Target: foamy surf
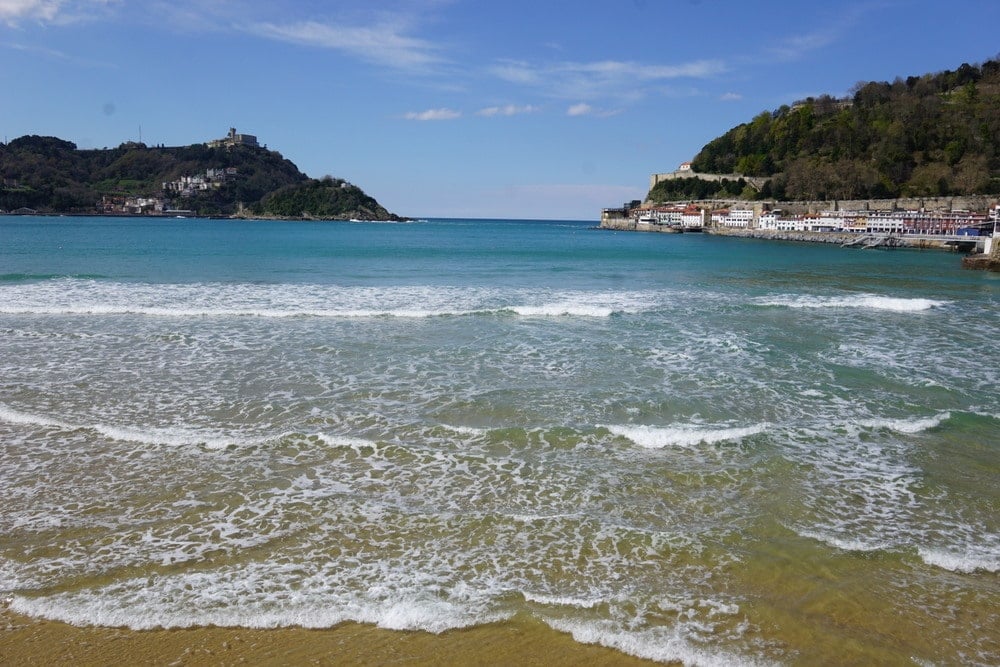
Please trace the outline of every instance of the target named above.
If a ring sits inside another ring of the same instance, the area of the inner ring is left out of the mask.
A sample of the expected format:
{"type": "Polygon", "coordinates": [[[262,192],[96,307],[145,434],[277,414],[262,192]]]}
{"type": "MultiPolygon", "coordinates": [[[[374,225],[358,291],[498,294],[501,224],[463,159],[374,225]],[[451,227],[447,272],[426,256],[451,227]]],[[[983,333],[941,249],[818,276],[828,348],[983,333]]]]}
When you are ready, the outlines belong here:
{"type": "Polygon", "coordinates": [[[415,319],[511,313],[524,317],[588,317],[605,318],[617,313],[637,313],[654,306],[657,298],[645,292],[581,291],[474,287],[464,289],[446,286],[365,287],[312,284],[251,284],[235,285],[219,283],[147,285],[72,279],[67,279],[8,288],[0,287],[0,314],[50,316],[134,316],[164,318],[261,318],[265,319],[318,318],[366,319],[377,318],[415,319]]]}
{"type": "Polygon", "coordinates": [[[844,537],[816,530],[800,529],[791,528],[801,537],[817,541],[842,551],[864,553],[889,550],[894,547],[893,543],[882,540],[871,540],[858,537],[844,537]]]}
{"type": "Polygon", "coordinates": [[[959,552],[943,549],[934,549],[920,547],[917,552],[923,562],[929,565],[959,573],[970,574],[978,571],[992,573],[1000,572],[1000,553],[981,553],[959,552]]]}
{"type": "Polygon", "coordinates": [[[526,601],[548,606],[565,607],[570,607],[580,609],[592,609],[604,603],[604,599],[599,597],[583,598],[568,596],[558,596],[522,591],[522,595],[526,601]]]}
{"type": "Polygon", "coordinates": [[[944,412],[928,417],[920,417],[908,419],[873,419],[860,421],[859,425],[865,428],[874,429],[887,429],[905,434],[914,434],[930,430],[939,426],[944,422],[951,418],[950,412],[944,412]]]}
{"type": "Polygon", "coordinates": [[[640,447],[651,449],[662,449],[668,447],[692,448],[700,444],[714,444],[727,441],[737,441],[767,431],[770,425],[765,423],[744,427],[725,427],[704,425],[684,424],[664,427],[611,425],[602,426],[614,435],[628,439],[640,447]]]}
{"type": "Polygon", "coordinates": [[[607,621],[574,621],[563,619],[544,619],[553,629],[570,634],[576,642],[605,646],[639,658],[666,663],[680,663],[686,666],[715,667],[747,667],[773,664],[747,656],[706,648],[702,642],[687,636],[683,627],[664,627],[630,631],[622,629],[607,621]]]}
{"type": "Polygon", "coordinates": [[[799,296],[791,295],[757,299],[757,304],[764,306],[773,306],[800,309],[865,309],[889,311],[902,313],[909,312],[920,312],[948,305],[948,301],[937,300],[924,298],[909,298],[891,297],[873,294],[858,294],[843,296],[799,296]]]}
{"type": "Polygon", "coordinates": [[[79,430],[90,431],[115,441],[128,442],[157,446],[202,446],[208,449],[222,449],[234,445],[250,445],[261,444],[269,439],[264,437],[250,438],[240,434],[227,433],[223,431],[185,427],[124,426],[95,423],[74,423],[16,410],[0,404],[0,420],[9,424],[53,428],[70,432],[79,430]]]}

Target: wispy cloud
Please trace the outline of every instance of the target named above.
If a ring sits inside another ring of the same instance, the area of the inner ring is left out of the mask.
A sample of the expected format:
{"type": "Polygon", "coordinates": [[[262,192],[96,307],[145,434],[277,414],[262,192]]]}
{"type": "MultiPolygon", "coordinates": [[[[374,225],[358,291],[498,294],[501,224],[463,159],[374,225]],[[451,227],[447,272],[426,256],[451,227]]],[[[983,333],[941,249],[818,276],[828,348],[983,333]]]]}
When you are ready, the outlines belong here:
{"type": "Polygon", "coordinates": [[[453,120],[461,117],[461,112],[446,108],[441,108],[437,109],[432,109],[419,112],[409,112],[403,115],[405,120],[428,121],[453,120]]]}
{"type": "Polygon", "coordinates": [[[438,47],[427,41],[405,34],[404,26],[390,22],[383,22],[365,26],[352,26],[312,21],[303,21],[289,24],[257,23],[246,27],[247,31],[262,37],[301,45],[335,50],[372,63],[400,70],[425,70],[443,62],[438,47]]]}
{"type": "Polygon", "coordinates": [[[699,60],[673,65],[662,65],[610,60],[591,62],[565,62],[553,64],[537,65],[523,61],[507,60],[496,63],[487,70],[494,76],[509,83],[535,87],[549,95],[561,98],[590,100],[625,95],[633,95],[652,84],[679,78],[708,78],[726,71],[726,65],[720,60],[699,60]]]}
{"type": "Polygon", "coordinates": [[[91,18],[97,11],[115,3],[114,0],[0,0],[0,22],[5,23],[9,26],[14,27],[25,21],[35,21],[45,23],[72,23],[87,18],[91,18]]]}
{"type": "Polygon", "coordinates": [[[821,49],[835,42],[839,37],[843,29],[842,26],[833,25],[816,32],[794,36],[769,46],[766,52],[779,61],[791,61],[796,60],[813,51],[821,49]]]}
{"type": "Polygon", "coordinates": [[[502,106],[495,106],[484,108],[476,112],[479,116],[489,117],[498,116],[511,116],[532,113],[538,111],[538,107],[527,105],[520,106],[509,104],[502,106]]]}
{"type": "Polygon", "coordinates": [[[814,31],[798,34],[782,40],[773,40],[764,52],[771,59],[781,62],[795,61],[814,51],[823,49],[843,39],[860,22],[867,19],[867,15],[887,8],[887,3],[876,1],[859,4],[828,18],[831,20],[820,22],[822,27],[814,31]]]}
{"type": "Polygon", "coordinates": [[[719,96],[719,101],[738,101],[743,99],[743,95],[733,92],[728,92],[719,96]]]}
{"type": "Polygon", "coordinates": [[[55,19],[62,3],[60,0],[0,0],[0,20],[14,26],[19,20],[28,20],[51,21],[55,19]]]}
{"type": "Polygon", "coordinates": [[[595,116],[601,118],[608,118],[622,113],[622,109],[598,109],[586,103],[579,103],[570,106],[567,110],[566,114],[571,117],[588,116],[595,116]]]}

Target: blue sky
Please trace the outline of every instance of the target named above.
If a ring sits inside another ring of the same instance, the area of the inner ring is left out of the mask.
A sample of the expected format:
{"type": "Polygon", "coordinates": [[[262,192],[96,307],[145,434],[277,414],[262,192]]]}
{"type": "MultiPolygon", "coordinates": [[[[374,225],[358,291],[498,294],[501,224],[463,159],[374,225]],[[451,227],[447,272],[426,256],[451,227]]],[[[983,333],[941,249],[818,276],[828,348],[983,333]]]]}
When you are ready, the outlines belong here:
{"type": "Polygon", "coordinates": [[[357,184],[393,212],[408,216],[598,219],[600,208],[645,196],[649,174],[673,169],[713,138],[760,113],[814,94],[847,95],[854,83],[934,72],[996,57],[1000,52],[998,0],[829,0],[820,4],[798,0],[573,0],[387,0],[299,1],[247,0],[0,0],[0,135],[8,140],[27,134],[55,135],[85,148],[111,147],[140,137],[148,144],[185,145],[223,136],[231,125],[284,154],[310,176],[334,175],[357,184]]]}

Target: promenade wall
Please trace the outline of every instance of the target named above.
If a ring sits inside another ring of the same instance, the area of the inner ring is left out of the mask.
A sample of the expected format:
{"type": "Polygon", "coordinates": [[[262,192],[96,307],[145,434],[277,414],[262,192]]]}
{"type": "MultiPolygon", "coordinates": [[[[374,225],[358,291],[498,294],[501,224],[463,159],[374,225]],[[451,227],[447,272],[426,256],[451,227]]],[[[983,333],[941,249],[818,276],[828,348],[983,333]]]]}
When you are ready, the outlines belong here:
{"type": "MultiPolygon", "coordinates": [[[[856,242],[859,237],[859,233],[840,232],[787,231],[764,229],[745,229],[716,227],[704,229],[705,233],[712,235],[784,241],[823,243],[842,245],[846,243],[856,242]]],[[[898,247],[944,250],[955,250],[955,237],[949,236],[938,239],[916,238],[908,238],[904,235],[893,237],[894,245],[898,247]]]]}

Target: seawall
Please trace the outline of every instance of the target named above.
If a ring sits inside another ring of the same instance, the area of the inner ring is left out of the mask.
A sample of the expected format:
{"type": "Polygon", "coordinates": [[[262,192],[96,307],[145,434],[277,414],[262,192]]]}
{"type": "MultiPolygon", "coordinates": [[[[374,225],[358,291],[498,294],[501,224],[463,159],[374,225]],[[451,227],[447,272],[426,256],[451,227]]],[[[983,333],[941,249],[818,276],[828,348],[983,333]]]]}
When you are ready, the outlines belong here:
{"type": "MultiPolygon", "coordinates": [[[[781,241],[836,244],[841,245],[856,242],[865,235],[855,233],[797,231],[783,231],[779,230],[727,228],[719,227],[715,228],[706,228],[704,232],[712,235],[781,241]]],[[[953,251],[957,249],[956,242],[962,240],[953,236],[947,236],[940,239],[914,238],[908,238],[904,235],[892,235],[892,247],[944,250],[953,251]]],[[[979,237],[969,237],[972,242],[976,241],[979,237]]],[[[872,235],[881,237],[886,235],[872,235]]]]}

